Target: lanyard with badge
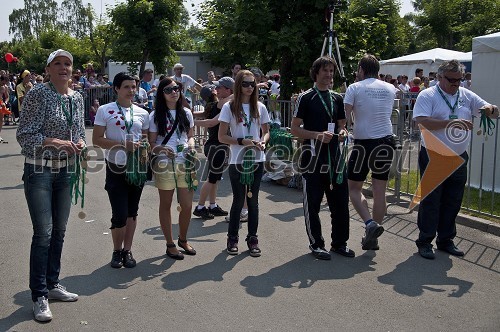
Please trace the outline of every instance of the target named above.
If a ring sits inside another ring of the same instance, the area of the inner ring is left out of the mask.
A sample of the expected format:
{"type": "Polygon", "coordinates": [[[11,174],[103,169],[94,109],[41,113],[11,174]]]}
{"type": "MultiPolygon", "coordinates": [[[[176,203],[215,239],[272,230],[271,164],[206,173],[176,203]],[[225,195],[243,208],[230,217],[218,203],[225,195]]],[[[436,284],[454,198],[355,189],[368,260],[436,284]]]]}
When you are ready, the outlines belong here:
{"type": "Polygon", "coordinates": [[[130,109],[130,121],[127,121],[125,114],[120,105],[119,105],[117,101],[116,104],[124,122],[127,133],[128,134],[132,133],[130,132],[133,125],[133,104],[131,104],[130,109]]]}
{"type": "MultiPolygon", "coordinates": [[[[331,122],[328,123],[328,132],[331,132],[333,135],[335,131],[335,123],[333,122],[334,112],[334,104],[333,99],[329,90],[328,91],[327,90],[330,101],[330,108],[328,108],[328,107],[320,92],[317,88],[318,87],[314,87],[314,88],[324,107],[326,111],[330,118],[331,122]]],[[[327,147],[328,155],[329,174],[330,180],[330,190],[334,189],[333,188],[333,181],[334,173],[332,163],[330,150],[329,146],[327,147]]]]}
{"type": "MultiPolygon", "coordinates": [[[[182,144],[180,144],[181,135],[182,135],[178,126],[176,126],[175,131],[177,136],[176,147],[177,153],[181,153],[184,149],[184,145],[182,144]]],[[[171,111],[167,111],[167,116],[170,126],[173,126],[175,121],[172,116],[170,112],[171,111]]],[[[176,117],[178,116],[176,113],[176,117]]],[[[169,131],[168,127],[167,130],[168,131],[169,131]]]]}
{"type": "Polygon", "coordinates": [[[67,110],[67,106],[62,97],[61,94],[59,94],[55,88],[55,87],[52,82],[49,82],[50,87],[57,95],[59,104],[61,105],[61,108],[65,116],[67,124],[68,124],[70,137],[70,141],[73,141],[72,129],[73,123],[73,107],[72,102],[73,98],[69,97],[69,111],[67,110]]]}
{"type": "MultiPolygon", "coordinates": [[[[240,175],[240,183],[246,186],[247,196],[248,198],[252,198],[253,195],[250,188],[254,181],[253,167],[255,162],[254,150],[253,152],[252,149],[248,149],[243,153],[242,171],[240,175]]],[[[249,133],[251,132],[252,120],[249,115],[249,118],[243,110],[242,114],[243,122],[244,122],[243,126],[245,126],[247,130],[247,134],[244,139],[253,139],[253,136],[249,133]]]]}
{"type": "Polygon", "coordinates": [[[450,103],[442,91],[439,86],[436,86],[439,93],[451,111],[451,115],[450,113],[449,118],[451,120],[458,119],[458,117],[455,113],[455,111],[458,105],[458,103],[460,96],[460,90],[457,91],[457,97],[455,102],[453,106],[450,103]]]}

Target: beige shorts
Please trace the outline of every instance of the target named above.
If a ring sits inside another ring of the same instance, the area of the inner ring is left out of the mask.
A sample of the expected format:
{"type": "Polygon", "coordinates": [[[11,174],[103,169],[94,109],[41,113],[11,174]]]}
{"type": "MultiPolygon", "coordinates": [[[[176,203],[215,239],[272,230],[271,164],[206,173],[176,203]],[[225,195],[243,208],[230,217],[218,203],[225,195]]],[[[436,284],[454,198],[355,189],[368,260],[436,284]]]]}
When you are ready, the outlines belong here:
{"type": "Polygon", "coordinates": [[[166,161],[160,161],[155,169],[154,175],[155,179],[155,185],[158,189],[163,190],[172,190],[176,188],[188,188],[188,185],[186,181],[186,174],[184,170],[184,165],[179,164],[175,164],[176,171],[175,172],[175,178],[174,175],[172,163],[169,160],[167,165],[166,161]]]}

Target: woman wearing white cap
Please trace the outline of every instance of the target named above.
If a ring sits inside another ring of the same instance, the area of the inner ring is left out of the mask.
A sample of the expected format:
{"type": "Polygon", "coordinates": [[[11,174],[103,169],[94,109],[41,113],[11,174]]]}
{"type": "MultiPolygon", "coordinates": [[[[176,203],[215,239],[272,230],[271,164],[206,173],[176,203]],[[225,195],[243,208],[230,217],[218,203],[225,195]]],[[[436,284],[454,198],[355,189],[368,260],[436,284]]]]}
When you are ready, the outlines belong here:
{"type": "Polygon", "coordinates": [[[69,88],[67,82],[71,78],[73,57],[68,51],[58,50],[51,53],[47,61],[46,71],[50,78],[49,82],[36,85],[24,97],[19,126],[17,132],[17,139],[22,149],[21,153],[25,156],[24,172],[23,177],[25,194],[33,227],[30,260],[30,286],[35,319],[39,321],[48,321],[53,318],[47,300],[74,301],[78,300],[78,295],[67,291],[59,282],[59,275],[61,264],[61,255],[67,223],[69,217],[71,202],[70,180],[76,158],[85,146],[84,103],[82,96],[69,88]]]}

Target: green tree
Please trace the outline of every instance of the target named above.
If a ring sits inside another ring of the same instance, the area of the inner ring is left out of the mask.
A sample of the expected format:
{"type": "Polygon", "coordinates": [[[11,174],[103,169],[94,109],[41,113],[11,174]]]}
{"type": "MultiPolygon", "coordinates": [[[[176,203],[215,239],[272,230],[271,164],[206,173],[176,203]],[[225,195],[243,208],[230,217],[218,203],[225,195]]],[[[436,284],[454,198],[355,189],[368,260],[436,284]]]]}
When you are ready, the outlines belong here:
{"type": "Polygon", "coordinates": [[[61,4],[61,8],[59,18],[59,26],[61,30],[77,38],[83,38],[89,35],[93,29],[93,23],[95,16],[92,6],[89,3],[85,8],[81,0],[64,0],[61,4]]]}
{"type": "Polygon", "coordinates": [[[166,61],[173,62],[175,55],[173,47],[175,38],[171,38],[178,32],[182,8],[182,0],[129,0],[126,2],[118,5],[110,11],[114,36],[115,36],[112,52],[114,59],[120,61],[140,64],[140,72],[144,70],[147,61],[151,61],[155,67],[157,72],[164,72],[166,69],[166,61]]]}
{"type": "Polygon", "coordinates": [[[18,9],[14,9],[9,16],[10,27],[9,28],[9,33],[14,35],[14,38],[23,39],[33,36],[38,39],[41,33],[54,25],[57,20],[57,12],[58,6],[56,1],[52,0],[24,0],[24,8],[18,9]]]}
{"type": "Polygon", "coordinates": [[[405,17],[411,19],[415,26],[415,30],[416,40],[423,43],[417,45],[417,50],[424,50],[431,46],[457,50],[462,51],[470,51],[472,46],[471,43],[473,37],[495,32],[500,31],[500,2],[497,0],[418,0],[412,2],[417,13],[405,17]]]}

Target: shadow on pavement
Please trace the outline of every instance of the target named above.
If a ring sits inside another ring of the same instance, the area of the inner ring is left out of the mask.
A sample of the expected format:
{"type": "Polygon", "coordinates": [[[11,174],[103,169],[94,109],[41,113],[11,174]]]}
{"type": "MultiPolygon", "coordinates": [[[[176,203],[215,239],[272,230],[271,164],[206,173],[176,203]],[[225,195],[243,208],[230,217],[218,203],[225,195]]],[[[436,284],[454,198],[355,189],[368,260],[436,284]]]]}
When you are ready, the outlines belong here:
{"type": "Polygon", "coordinates": [[[241,285],[245,287],[248,294],[257,297],[271,297],[278,287],[287,288],[307,288],[312,286],[316,281],[323,280],[348,279],[357,274],[376,270],[371,266],[377,263],[373,262],[374,253],[365,253],[354,258],[347,258],[335,255],[336,269],[324,268],[332,262],[317,260],[310,254],[306,254],[296,258],[280,266],[274,268],[265,273],[258,276],[249,276],[241,281],[241,285]]]}
{"type": "Polygon", "coordinates": [[[214,260],[208,263],[196,266],[190,269],[184,271],[171,273],[163,278],[164,288],[168,290],[182,290],[199,282],[208,281],[223,281],[223,275],[233,269],[237,263],[246,257],[249,257],[248,253],[241,253],[235,256],[231,256],[227,254],[226,250],[224,250],[215,257],[214,260]]]}
{"type": "Polygon", "coordinates": [[[447,271],[451,269],[453,263],[452,259],[445,254],[439,254],[438,252],[434,261],[425,260],[416,253],[405,261],[397,265],[393,271],[385,275],[378,277],[379,282],[393,286],[394,291],[400,294],[412,297],[421,296],[425,290],[435,292],[447,292],[450,285],[455,287],[449,292],[448,297],[460,297],[469,292],[474,283],[464,280],[447,276],[447,271]]]}

